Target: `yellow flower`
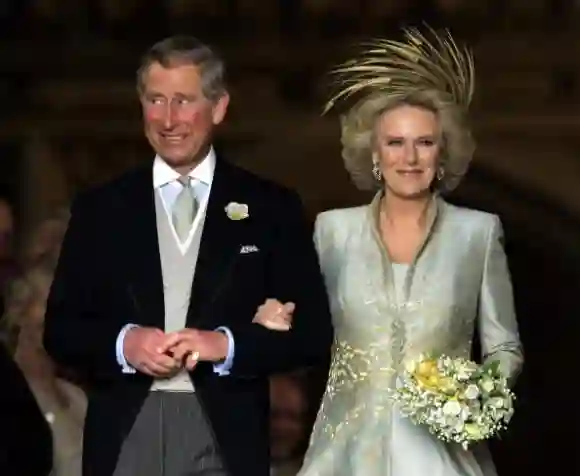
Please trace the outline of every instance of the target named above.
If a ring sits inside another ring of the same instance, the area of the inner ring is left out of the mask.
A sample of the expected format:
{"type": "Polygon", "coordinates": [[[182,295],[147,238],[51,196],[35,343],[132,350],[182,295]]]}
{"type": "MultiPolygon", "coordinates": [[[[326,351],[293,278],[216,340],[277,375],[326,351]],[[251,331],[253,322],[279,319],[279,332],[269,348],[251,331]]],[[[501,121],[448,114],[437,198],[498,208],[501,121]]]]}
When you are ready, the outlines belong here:
{"type": "Polygon", "coordinates": [[[440,389],[446,393],[456,393],[457,387],[453,379],[446,377],[442,378],[441,377],[440,389]]]}
{"type": "Polygon", "coordinates": [[[415,377],[417,382],[420,387],[433,391],[437,391],[439,390],[438,385],[438,381],[437,377],[431,378],[426,378],[420,375],[416,375],[415,377]]]}
{"type": "Polygon", "coordinates": [[[419,385],[430,390],[434,391],[438,391],[441,378],[438,371],[437,362],[433,360],[423,360],[416,365],[413,375],[419,385]]]}
{"type": "Polygon", "coordinates": [[[418,364],[416,371],[418,374],[426,377],[434,374],[438,374],[437,362],[433,360],[424,360],[418,364]]]}

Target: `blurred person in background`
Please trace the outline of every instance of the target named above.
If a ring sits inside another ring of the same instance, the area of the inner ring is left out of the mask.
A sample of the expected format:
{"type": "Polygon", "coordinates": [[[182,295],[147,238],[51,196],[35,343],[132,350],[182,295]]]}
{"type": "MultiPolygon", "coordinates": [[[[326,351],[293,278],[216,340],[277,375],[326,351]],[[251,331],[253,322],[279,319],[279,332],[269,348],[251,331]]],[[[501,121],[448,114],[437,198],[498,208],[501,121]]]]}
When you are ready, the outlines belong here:
{"type": "Polygon", "coordinates": [[[295,476],[300,468],[311,429],[309,425],[309,402],[306,376],[302,373],[292,373],[290,374],[278,374],[270,378],[270,440],[271,464],[271,476],[295,476]]]}
{"type": "Polygon", "coordinates": [[[0,475],[5,476],[52,476],[52,440],[49,425],[33,396],[27,383],[20,369],[13,360],[4,344],[0,342],[0,375],[2,379],[2,390],[0,394],[0,422],[2,430],[2,443],[0,447],[0,475]]]}
{"type": "MultiPolygon", "coordinates": [[[[30,286],[24,277],[25,270],[33,268],[40,262],[40,268],[47,269],[55,267],[63,237],[68,223],[68,210],[61,209],[51,217],[41,222],[28,233],[22,237],[23,244],[16,253],[12,244],[4,249],[11,251],[3,253],[9,270],[5,275],[2,291],[2,300],[4,304],[0,320],[1,332],[0,337],[11,349],[15,349],[17,336],[14,332],[18,327],[12,318],[7,324],[2,317],[18,316],[22,315],[23,307],[27,305],[30,292],[30,286]]],[[[2,202],[0,198],[0,231],[2,227],[2,202]]],[[[4,223],[13,223],[12,218],[6,219],[4,223]]],[[[10,236],[11,242],[13,233],[11,231],[10,236]]],[[[9,230],[13,227],[4,227],[9,230]]]]}
{"type": "Polygon", "coordinates": [[[42,345],[46,301],[53,276],[53,262],[47,254],[44,261],[37,261],[25,271],[23,275],[13,280],[8,289],[7,298],[7,307],[3,322],[3,337],[23,373],[33,394],[49,425],[53,436],[53,470],[50,476],[81,476],[81,465],[83,426],[87,403],[84,391],[75,383],[68,380],[48,355],[42,345]]]}
{"type": "Polygon", "coordinates": [[[12,202],[4,195],[0,195],[0,294],[0,315],[2,315],[4,309],[5,303],[4,295],[6,286],[9,281],[17,272],[17,262],[14,255],[14,243],[15,227],[14,212],[12,202]]]}
{"type": "Polygon", "coordinates": [[[22,267],[25,269],[32,266],[38,261],[51,262],[56,266],[63,239],[67,229],[70,216],[68,208],[62,208],[51,216],[41,222],[24,240],[24,244],[22,252],[22,267]]]}

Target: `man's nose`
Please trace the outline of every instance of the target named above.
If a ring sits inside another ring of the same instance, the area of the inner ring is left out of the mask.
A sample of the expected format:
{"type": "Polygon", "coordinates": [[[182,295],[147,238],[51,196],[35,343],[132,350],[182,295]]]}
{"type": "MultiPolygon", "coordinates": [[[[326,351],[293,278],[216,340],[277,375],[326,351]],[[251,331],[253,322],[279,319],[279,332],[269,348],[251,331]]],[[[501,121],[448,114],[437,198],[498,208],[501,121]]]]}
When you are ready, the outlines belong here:
{"type": "Polygon", "coordinates": [[[175,125],[176,121],[176,114],[175,107],[170,103],[169,103],[166,108],[164,115],[164,126],[166,129],[170,129],[175,125]]]}

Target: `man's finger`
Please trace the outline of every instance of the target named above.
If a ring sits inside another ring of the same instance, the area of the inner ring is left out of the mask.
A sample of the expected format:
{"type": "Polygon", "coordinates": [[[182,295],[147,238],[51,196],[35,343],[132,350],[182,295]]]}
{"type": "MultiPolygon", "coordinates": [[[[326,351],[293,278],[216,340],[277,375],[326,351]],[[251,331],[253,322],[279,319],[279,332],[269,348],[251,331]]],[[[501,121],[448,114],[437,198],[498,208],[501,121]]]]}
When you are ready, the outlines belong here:
{"type": "Polygon", "coordinates": [[[165,376],[166,375],[162,373],[154,370],[145,365],[140,368],[141,372],[152,377],[156,378],[160,378],[165,376]]]}
{"type": "Polygon", "coordinates": [[[142,373],[149,376],[154,377],[158,377],[159,375],[153,372],[143,365],[144,366],[140,366],[138,370],[142,373]]]}
{"type": "Polygon", "coordinates": [[[147,374],[154,377],[165,377],[169,375],[176,370],[170,370],[152,361],[145,361],[142,366],[142,371],[147,374]]]}
{"type": "Polygon", "coordinates": [[[148,353],[146,357],[146,363],[151,363],[167,371],[171,371],[176,369],[180,367],[180,361],[171,356],[166,354],[148,353]]]}
{"type": "Polygon", "coordinates": [[[177,332],[171,333],[166,335],[160,345],[157,346],[156,351],[161,354],[164,354],[173,347],[175,346],[185,338],[182,334],[177,332]]]}
{"type": "Polygon", "coordinates": [[[180,362],[183,362],[184,357],[188,354],[194,351],[191,342],[182,342],[170,350],[172,354],[174,359],[180,362]]]}
{"type": "Polygon", "coordinates": [[[195,360],[188,359],[187,363],[186,364],[186,369],[189,371],[193,371],[196,367],[199,361],[195,360]]]}

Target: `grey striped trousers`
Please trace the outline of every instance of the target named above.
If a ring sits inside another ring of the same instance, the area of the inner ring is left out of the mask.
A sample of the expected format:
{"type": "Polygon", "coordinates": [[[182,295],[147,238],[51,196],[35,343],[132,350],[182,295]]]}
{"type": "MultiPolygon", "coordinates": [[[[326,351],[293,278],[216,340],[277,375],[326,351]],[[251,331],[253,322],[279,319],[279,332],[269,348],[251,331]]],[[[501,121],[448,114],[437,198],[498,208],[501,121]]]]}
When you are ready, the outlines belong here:
{"type": "Polygon", "coordinates": [[[195,393],[154,391],[149,393],[133,426],[122,446],[116,468],[113,476],[227,476],[214,442],[212,432],[195,393]]]}

